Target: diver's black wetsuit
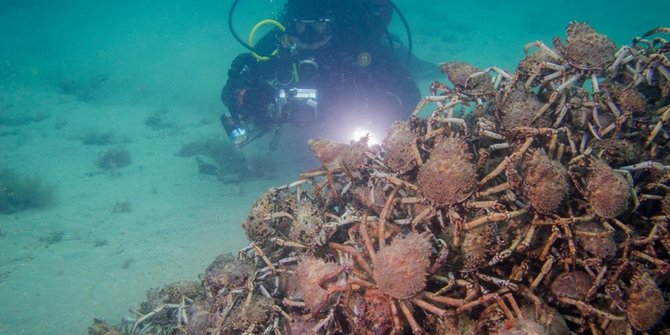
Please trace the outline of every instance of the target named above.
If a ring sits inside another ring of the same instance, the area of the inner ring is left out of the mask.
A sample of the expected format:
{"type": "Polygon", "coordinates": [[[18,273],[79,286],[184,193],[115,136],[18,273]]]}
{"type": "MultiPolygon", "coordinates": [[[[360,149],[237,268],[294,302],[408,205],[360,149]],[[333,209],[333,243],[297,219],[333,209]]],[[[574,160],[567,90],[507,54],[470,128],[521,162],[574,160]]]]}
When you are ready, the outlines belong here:
{"type": "Polygon", "coordinates": [[[242,54],[235,58],[228,73],[228,79],[221,95],[222,100],[229,110],[230,118],[222,117],[222,122],[238,124],[242,121],[252,120],[258,126],[269,126],[277,121],[270,118],[267,109],[275,100],[277,89],[294,87],[315,89],[319,91],[318,121],[338,122],[337,117],[347,113],[363,113],[373,119],[389,124],[393,120],[406,118],[413,109],[420,98],[420,91],[404,64],[394,53],[387,30],[388,20],[376,16],[371,19],[368,9],[355,7],[378,2],[381,0],[340,0],[334,16],[332,37],[326,45],[316,50],[292,49],[285,34],[278,30],[269,33],[263,37],[256,47],[262,54],[269,54],[277,48],[280,53],[266,61],[259,61],[249,53],[242,54]]]}

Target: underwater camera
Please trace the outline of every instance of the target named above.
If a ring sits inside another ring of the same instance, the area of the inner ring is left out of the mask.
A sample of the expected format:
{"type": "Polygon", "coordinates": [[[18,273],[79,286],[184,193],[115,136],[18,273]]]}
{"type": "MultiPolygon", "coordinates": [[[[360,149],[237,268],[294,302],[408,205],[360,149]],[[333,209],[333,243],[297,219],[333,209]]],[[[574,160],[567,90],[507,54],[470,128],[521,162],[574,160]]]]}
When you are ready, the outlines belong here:
{"type": "Polygon", "coordinates": [[[317,121],[318,117],[318,98],[319,94],[316,89],[302,88],[292,88],[287,90],[283,89],[278,90],[275,99],[273,119],[278,122],[288,122],[301,127],[309,125],[317,121]]]}

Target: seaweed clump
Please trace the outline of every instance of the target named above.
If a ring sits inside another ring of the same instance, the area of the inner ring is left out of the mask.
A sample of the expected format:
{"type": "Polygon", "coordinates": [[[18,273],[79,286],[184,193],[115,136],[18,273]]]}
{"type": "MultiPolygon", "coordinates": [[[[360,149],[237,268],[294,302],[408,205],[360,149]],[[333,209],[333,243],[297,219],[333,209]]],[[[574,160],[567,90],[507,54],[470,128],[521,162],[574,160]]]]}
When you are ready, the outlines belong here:
{"type": "Polygon", "coordinates": [[[41,208],[54,203],[54,187],[43,183],[39,177],[30,177],[22,176],[10,169],[0,170],[0,213],[9,214],[32,208],[41,208]]]}
{"type": "Polygon", "coordinates": [[[130,165],[131,161],[129,150],[116,148],[114,149],[109,149],[99,154],[97,162],[98,167],[105,170],[116,170],[130,165]]]}

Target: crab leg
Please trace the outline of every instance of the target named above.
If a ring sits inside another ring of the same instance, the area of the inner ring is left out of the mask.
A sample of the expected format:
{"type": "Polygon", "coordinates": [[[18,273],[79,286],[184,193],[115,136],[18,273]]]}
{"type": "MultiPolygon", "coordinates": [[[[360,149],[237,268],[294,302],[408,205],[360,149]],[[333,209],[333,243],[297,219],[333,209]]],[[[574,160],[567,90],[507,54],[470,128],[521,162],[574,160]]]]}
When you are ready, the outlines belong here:
{"type": "Polygon", "coordinates": [[[562,84],[556,88],[556,90],[557,92],[561,92],[566,88],[573,84],[573,83],[578,80],[583,76],[580,74],[576,74],[578,75],[575,75],[570,78],[562,84]]]}
{"type": "Polygon", "coordinates": [[[559,144],[556,154],[554,159],[559,162],[561,161],[566,148],[564,144],[560,143],[562,144],[559,144]]]}
{"type": "Polygon", "coordinates": [[[648,147],[653,141],[662,128],[663,126],[663,121],[658,121],[648,136],[644,144],[643,149],[647,149],[648,147]]]}
{"type": "Polygon", "coordinates": [[[557,297],[560,302],[575,306],[583,314],[589,315],[593,314],[597,314],[597,315],[613,321],[624,321],[625,317],[621,316],[617,316],[598,309],[585,302],[570,298],[566,297],[557,297]]]}
{"type": "Polygon", "coordinates": [[[392,299],[389,304],[390,304],[392,317],[393,325],[393,327],[392,334],[396,334],[400,332],[402,329],[396,304],[392,299]]]}
{"type": "Polygon", "coordinates": [[[540,254],[539,259],[543,261],[546,259],[553,244],[556,241],[560,235],[560,230],[556,227],[558,226],[553,226],[552,229],[552,233],[549,237],[541,253],[540,254]]]}
{"type": "Polygon", "coordinates": [[[630,46],[626,45],[625,45],[619,49],[616,53],[616,58],[614,62],[609,66],[607,70],[611,72],[613,72],[623,63],[624,57],[625,57],[630,54],[631,50],[630,46]]]}
{"type": "Polygon", "coordinates": [[[425,209],[415,217],[414,217],[410,223],[413,230],[414,231],[416,230],[416,226],[421,222],[430,218],[431,218],[436,215],[436,212],[431,208],[429,207],[425,209]]]}
{"type": "Polygon", "coordinates": [[[494,186],[481,192],[476,193],[475,196],[477,198],[486,196],[503,192],[512,188],[512,187],[511,183],[507,182],[494,186]]]}
{"type": "Polygon", "coordinates": [[[505,221],[517,217],[526,213],[528,209],[524,208],[519,210],[509,212],[495,213],[490,214],[479,218],[469,222],[464,225],[464,230],[470,230],[475,228],[483,224],[490,222],[501,221],[505,221]]]}
{"type": "Polygon", "coordinates": [[[649,170],[651,169],[660,171],[664,171],[670,169],[670,166],[663,165],[660,163],[652,161],[647,161],[640,163],[622,167],[618,168],[621,170],[630,171],[645,170],[649,170]]]}
{"type": "Polygon", "coordinates": [[[550,271],[553,265],[555,259],[552,255],[548,256],[542,267],[540,271],[533,281],[531,283],[529,289],[531,292],[537,288],[537,287],[544,278],[550,271]]]}
{"type": "Polygon", "coordinates": [[[547,53],[551,57],[558,61],[562,61],[562,58],[555,52],[548,47],[542,42],[538,40],[533,42],[527,43],[524,47],[524,54],[528,56],[528,50],[533,47],[536,47],[547,53]]]}
{"type": "Polygon", "coordinates": [[[462,305],[456,309],[456,314],[459,314],[469,310],[477,306],[481,305],[490,301],[500,299],[500,298],[497,293],[490,293],[485,295],[484,295],[477,299],[468,303],[462,305]]]}
{"type": "Polygon", "coordinates": [[[359,227],[359,231],[369,256],[371,260],[374,254],[374,250],[368,234],[367,227],[367,213],[364,217],[363,222],[360,223],[359,227]]]}
{"type": "Polygon", "coordinates": [[[590,289],[588,290],[586,295],[587,301],[592,299],[592,298],[596,293],[601,286],[606,272],[608,270],[606,265],[604,265],[600,270],[594,281],[594,283],[590,289]]]}
{"type": "Polygon", "coordinates": [[[588,122],[588,127],[591,133],[594,137],[600,141],[602,141],[603,140],[597,129],[595,127],[591,122],[588,122]]]}
{"type": "Polygon", "coordinates": [[[480,279],[494,284],[500,287],[508,288],[509,289],[513,291],[519,290],[518,289],[518,285],[508,280],[495,277],[487,275],[481,273],[477,273],[476,276],[480,279]]]}
{"type": "Polygon", "coordinates": [[[395,187],[391,192],[388,197],[385,205],[380,214],[378,226],[378,241],[380,250],[385,247],[385,225],[391,210],[392,206],[395,201],[395,197],[400,187],[395,187]]]}
{"type": "Polygon", "coordinates": [[[448,312],[444,310],[419,298],[413,298],[412,301],[413,304],[419,307],[440,317],[444,317],[447,313],[448,312]]]}
{"type": "Polygon", "coordinates": [[[483,185],[497,176],[504,171],[508,164],[512,164],[526,152],[532,143],[534,139],[532,137],[528,137],[525,141],[514,153],[504,160],[490,173],[482,179],[479,183],[479,185],[483,185]]]}
{"type": "Polygon", "coordinates": [[[443,102],[447,100],[450,100],[452,98],[449,96],[427,96],[421,100],[417,105],[415,109],[412,113],[411,115],[416,116],[416,115],[427,103],[432,102],[438,103],[439,102],[443,102]]]}
{"type": "Polygon", "coordinates": [[[327,316],[313,327],[312,330],[312,331],[314,334],[318,334],[320,330],[326,326],[327,324],[331,322],[334,316],[334,310],[331,309],[327,316]]]}
{"type": "Polygon", "coordinates": [[[352,247],[333,242],[329,242],[329,247],[336,250],[350,254],[359,265],[368,275],[372,276],[373,272],[372,268],[370,266],[364,258],[361,252],[357,251],[352,247]]]}
{"type": "Polygon", "coordinates": [[[517,253],[518,252],[522,252],[526,250],[530,247],[531,242],[537,228],[537,225],[530,225],[527,230],[522,240],[516,248],[517,253]]]}
{"type": "Polygon", "coordinates": [[[459,307],[463,305],[464,303],[462,299],[458,299],[444,296],[440,296],[432,293],[427,292],[423,295],[428,299],[450,306],[455,307],[459,307]]]}
{"type": "Polygon", "coordinates": [[[569,109],[568,104],[562,104],[562,106],[555,121],[552,126],[555,128],[559,127],[563,120],[569,109]]]}
{"type": "Polygon", "coordinates": [[[633,251],[632,250],[631,255],[637,258],[645,260],[655,265],[659,268],[662,273],[667,273],[670,268],[670,264],[660,259],[651,256],[645,253],[638,251],[633,251]]]}

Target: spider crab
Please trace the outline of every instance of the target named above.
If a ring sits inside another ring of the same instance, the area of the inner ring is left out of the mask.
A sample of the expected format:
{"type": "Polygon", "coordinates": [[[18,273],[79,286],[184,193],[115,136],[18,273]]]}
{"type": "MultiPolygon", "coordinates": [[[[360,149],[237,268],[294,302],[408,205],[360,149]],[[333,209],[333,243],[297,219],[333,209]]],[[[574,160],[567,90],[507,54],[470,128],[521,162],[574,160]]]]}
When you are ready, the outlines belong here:
{"type": "MultiPolygon", "coordinates": [[[[599,79],[605,75],[606,69],[615,61],[616,45],[604,35],[598,33],[586,23],[570,22],[566,30],[567,37],[564,45],[558,37],[553,39],[554,49],[550,48],[540,41],[531,42],[525,46],[524,50],[527,54],[529,49],[537,46],[545,56],[544,60],[538,61],[525,84],[526,90],[532,86],[531,82],[539,78],[539,87],[548,89],[550,93],[545,105],[536,112],[533,121],[540,119],[544,113],[558,103],[560,107],[565,105],[565,99],[571,87],[575,86],[581,88],[586,80],[590,78],[593,95],[594,107],[600,104],[600,92],[599,79]],[[554,71],[544,76],[546,70],[554,71]]],[[[628,118],[628,114],[620,115],[617,108],[611,111],[619,118],[628,118]]],[[[617,122],[622,123],[623,119],[617,122]]]]}

